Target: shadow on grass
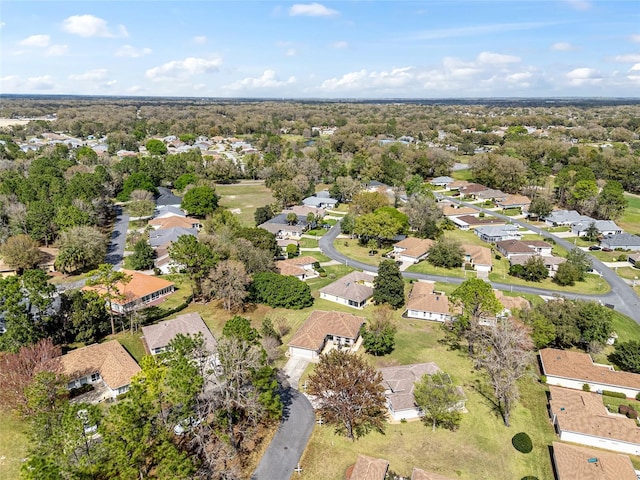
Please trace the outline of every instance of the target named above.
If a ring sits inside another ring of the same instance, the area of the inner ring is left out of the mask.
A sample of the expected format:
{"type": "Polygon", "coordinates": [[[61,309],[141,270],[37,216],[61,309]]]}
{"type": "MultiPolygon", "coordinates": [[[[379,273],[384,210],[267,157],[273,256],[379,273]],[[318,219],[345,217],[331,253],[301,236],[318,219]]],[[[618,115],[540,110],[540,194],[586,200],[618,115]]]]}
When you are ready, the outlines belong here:
{"type": "Polygon", "coordinates": [[[484,399],[483,403],[489,407],[494,414],[496,418],[503,421],[504,419],[502,406],[496,401],[491,390],[490,386],[484,382],[480,379],[475,379],[470,386],[473,390],[480,394],[484,399]]]}

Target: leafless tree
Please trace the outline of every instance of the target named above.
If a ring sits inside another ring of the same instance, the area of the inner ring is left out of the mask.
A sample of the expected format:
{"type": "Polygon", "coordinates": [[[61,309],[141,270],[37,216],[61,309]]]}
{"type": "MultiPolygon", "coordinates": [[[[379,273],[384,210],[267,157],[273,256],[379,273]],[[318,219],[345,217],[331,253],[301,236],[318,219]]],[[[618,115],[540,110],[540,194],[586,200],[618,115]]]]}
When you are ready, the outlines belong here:
{"type": "Polygon", "coordinates": [[[206,296],[213,296],[223,300],[223,305],[226,310],[231,310],[241,306],[248,293],[247,288],[251,280],[244,266],[241,262],[233,260],[225,260],[218,263],[211,271],[203,286],[203,291],[206,296]]]}
{"type": "Polygon", "coordinates": [[[527,328],[522,324],[510,319],[502,319],[489,326],[475,328],[475,345],[473,357],[476,365],[486,371],[497,401],[497,405],[506,426],[510,426],[510,417],[511,411],[519,396],[517,381],[525,376],[531,363],[533,344],[527,328]]]}

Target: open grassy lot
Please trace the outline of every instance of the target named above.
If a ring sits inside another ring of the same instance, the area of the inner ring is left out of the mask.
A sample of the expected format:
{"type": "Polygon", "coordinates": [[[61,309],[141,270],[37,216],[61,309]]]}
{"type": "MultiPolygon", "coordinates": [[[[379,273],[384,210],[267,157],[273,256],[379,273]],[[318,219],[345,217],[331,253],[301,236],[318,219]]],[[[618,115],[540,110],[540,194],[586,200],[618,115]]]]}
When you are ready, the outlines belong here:
{"type": "Polygon", "coordinates": [[[317,248],[318,246],[318,240],[314,238],[310,238],[304,237],[300,239],[299,243],[299,247],[304,248],[317,248]]]}
{"type": "Polygon", "coordinates": [[[0,480],[14,480],[18,478],[23,459],[27,457],[28,440],[27,433],[27,426],[25,422],[9,413],[1,412],[0,415],[0,480]]]}
{"type": "Polygon", "coordinates": [[[405,271],[425,274],[440,275],[459,278],[476,278],[476,271],[466,271],[462,268],[448,268],[436,267],[427,261],[425,260],[411,266],[405,271]]]}
{"type": "Polygon", "coordinates": [[[523,380],[520,387],[523,401],[514,409],[511,428],[505,427],[494,409],[490,395],[481,386],[484,382],[481,374],[475,370],[464,352],[450,350],[439,342],[443,334],[438,324],[407,319],[398,319],[398,332],[396,336],[396,349],[391,355],[382,358],[366,357],[377,366],[435,361],[450,375],[455,383],[463,386],[466,396],[468,413],[464,414],[460,428],[456,433],[440,429],[435,432],[420,422],[413,422],[388,425],[384,435],[372,433],[354,442],[334,434],[333,428],[317,425],[301,461],[306,479],[341,479],[348,466],[354,463],[358,453],[384,458],[390,461],[390,470],[409,477],[413,466],[454,478],[467,479],[489,478],[519,479],[526,475],[535,475],[541,480],[552,480],[553,475],[547,446],[554,440],[553,430],[546,414],[546,399],[543,386],[531,379],[523,380]],[[511,446],[511,436],[520,431],[527,431],[534,443],[534,451],[527,455],[520,454],[511,446]]]}
{"type": "Polygon", "coordinates": [[[373,265],[377,265],[384,259],[383,255],[392,250],[391,247],[383,247],[375,251],[374,255],[370,255],[370,249],[366,246],[360,245],[357,239],[337,239],[334,243],[335,248],[340,253],[348,257],[361,262],[373,265]]]}
{"type": "Polygon", "coordinates": [[[640,278],[640,269],[635,268],[630,266],[631,267],[615,267],[614,270],[620,277],[631,280],[638,279],[640,278]]]}
{"type": "Polygon", "coordinates": [[[451,177],[455,179],[456,180],[464,180],[471,181],[473,178],[473,174],[471,169],[467,169],[465,170],[458,170],[451,173],[451,177]]]}
{"type": "Polygon", "coordinates": [[[226,185],[216,185],[216,191],[221,196],[219,204],[235,212],[236,212],[241,223],[246,226],[255,226],[254,215],[256,208],[261,207],[274,202],[271,192],[263,183],[252,182],[250,183],[245,183],[226,185]]]}
{"type": "Polygon", "coordinates": [[[624,194],[628,202],[628,205],[622,217],[615,222],[628,233],[640,234],[640,196],[628,194],[624,194]]]}

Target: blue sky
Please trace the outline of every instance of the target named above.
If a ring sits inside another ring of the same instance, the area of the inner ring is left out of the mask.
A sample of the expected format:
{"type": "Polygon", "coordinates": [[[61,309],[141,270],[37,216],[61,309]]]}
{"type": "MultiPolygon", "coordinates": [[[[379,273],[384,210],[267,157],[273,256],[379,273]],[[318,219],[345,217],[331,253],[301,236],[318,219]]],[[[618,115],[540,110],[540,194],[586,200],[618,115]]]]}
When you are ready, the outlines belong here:
{"type": "Polygon", "coordinates": [[[640,4],[636,1],[595,0],[409,1],[286,2],[270,1],[55,1],[3,0],[0,9],[0,93],[299,98],[427,98],[579,96],[640,97],[640,4]]]}

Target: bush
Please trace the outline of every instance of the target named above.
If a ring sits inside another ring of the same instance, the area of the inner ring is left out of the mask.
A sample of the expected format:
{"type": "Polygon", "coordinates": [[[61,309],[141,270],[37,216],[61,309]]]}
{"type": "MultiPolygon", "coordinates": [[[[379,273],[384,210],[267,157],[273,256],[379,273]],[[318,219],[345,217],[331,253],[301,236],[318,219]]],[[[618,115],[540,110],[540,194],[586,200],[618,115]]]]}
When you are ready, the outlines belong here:
{"type": "Polygon", "coordinates": [[[501,260],[502,258],[503,257],[499,254],[495,254],[495,260],[501,260]]]}
{"type": "Polygon", "coordinates": [[[297,278],[290,276],[285,276],[271,272],[261,272],[254,275],[254,280],[251,289],[251,299],[257,303],[263,303],[275,308],[280,307],[291,309],[300,309],[313,305],[313,300],[309,286],[297,278]]]}
{"type": "Polygon", "coordinates": [[[586,392],[590,392],[591,390],[590,385],[586,383],[584,385],[583,383],[582,390],[586,392]]]}
{"type": "Polygon", "coordinates": [[[626,397],[626,395],[625,394],[620,392],[615,392],[606,390],[602,390],[602,395],[616,398],[620,398],[625,399],[626,397]]]}
{"type": "Polygon", "coordinates": [[[512,440],[512,444],[516,450],[522,453],[527,454],[531,452],[533,448],[532,441],[530,437],[526,432],[520,432],[513,436],[512,440]]]}
{"type": "Polygon", "coordinates": [[[626,414],[627,417],[634,420],[638,418],[638,412],[635,410],[631,408],[629,408],[626,414]]]}
{"type": "Polygon", "coordinates": [[[619,413],[623,415],[627,415],[629,411],[629,407],[626,405],[619,405],[618,409],[618,413],[619,413]]]}
{"type": "Polygon", "coordinates": [[[547,378],[546,375],[541,375],[540,378],[540,382],[544,384],[548,383],[547,382],[547,378]]]}
{"type": "Polygon", "coordinates": [[[640,392],[636,395],[635,399],[640,401],[640,392]]]}
{"type": "Polygon", "coordinates": [[[623,255],[625,254],[621,255],[617,257],[617,261],[622,262],[627,261],[627,255],[623,255]]]}
{"type": "Polygon", "coordinates": [[[538,480],[538,477],[532,476],[526,476],[521,479],[522,480],[538,480]]]}

